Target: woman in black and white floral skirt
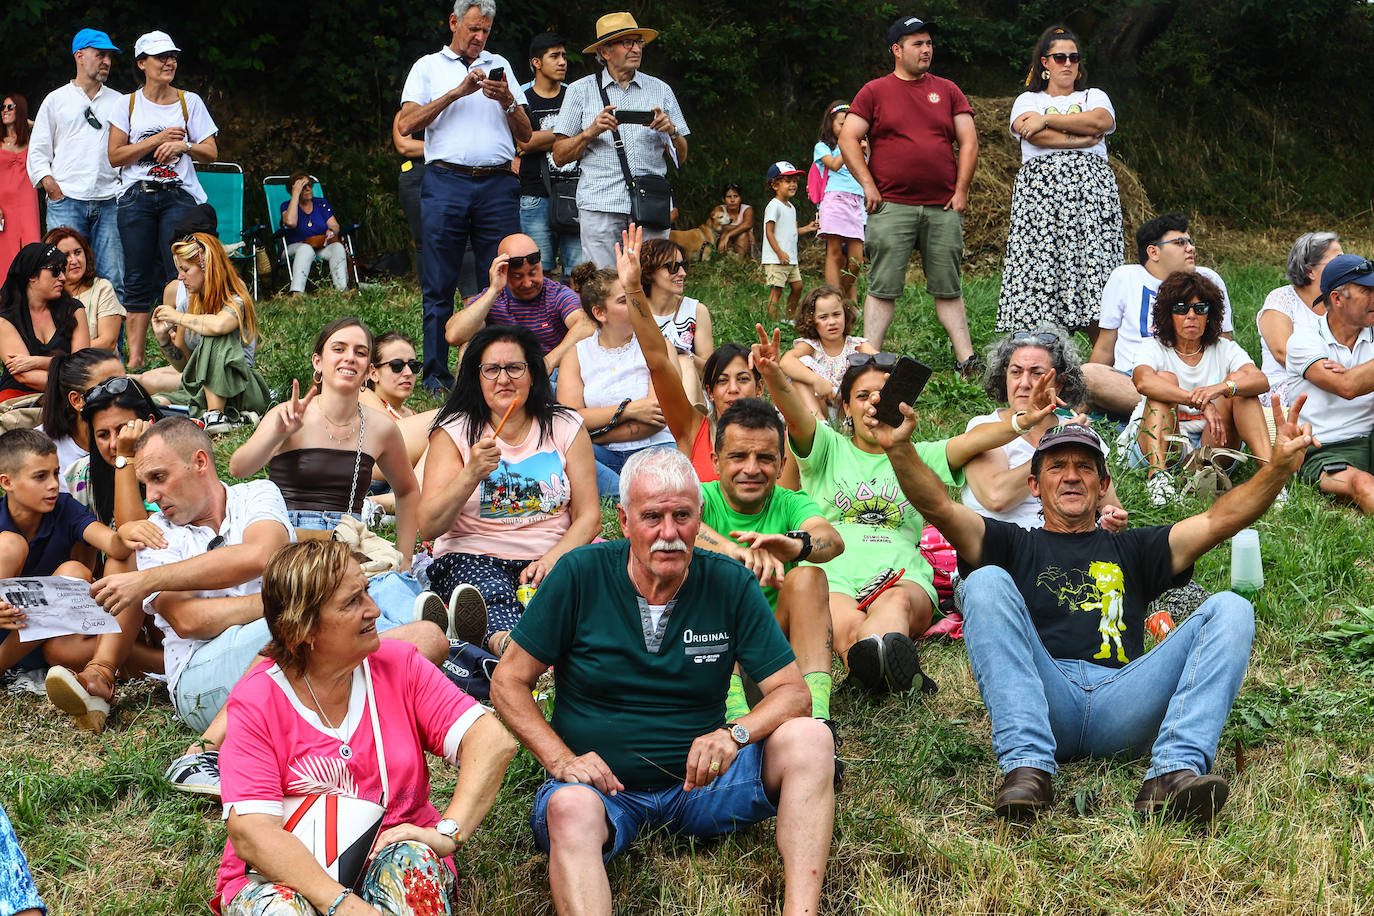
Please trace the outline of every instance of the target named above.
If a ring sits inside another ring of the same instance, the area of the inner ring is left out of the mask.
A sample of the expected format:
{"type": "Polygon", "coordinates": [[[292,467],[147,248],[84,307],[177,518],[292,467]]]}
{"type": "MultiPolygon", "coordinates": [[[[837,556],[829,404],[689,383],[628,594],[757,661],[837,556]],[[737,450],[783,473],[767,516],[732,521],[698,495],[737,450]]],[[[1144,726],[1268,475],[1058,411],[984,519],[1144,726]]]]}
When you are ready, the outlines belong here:
{"type": "Polygon", "coordinates": [[[1024,93],[1017,97],[1011,112],[1011,131],[1021,139],[1022,163],[1013,192],[1010,225],[996,330],[1004,332],[1051,322],[1069,329],[1095,332],[1101,293],[1111,271],[1123,262],[1124,244],[1120,203],[1115,179],[1107,160],[1105,136],[1115,130],[1115,115],[1109,98],[1100,90],[1087,88],[1076,36],[1057,26],[1042,34],[1036,45],[1024,93]]]}

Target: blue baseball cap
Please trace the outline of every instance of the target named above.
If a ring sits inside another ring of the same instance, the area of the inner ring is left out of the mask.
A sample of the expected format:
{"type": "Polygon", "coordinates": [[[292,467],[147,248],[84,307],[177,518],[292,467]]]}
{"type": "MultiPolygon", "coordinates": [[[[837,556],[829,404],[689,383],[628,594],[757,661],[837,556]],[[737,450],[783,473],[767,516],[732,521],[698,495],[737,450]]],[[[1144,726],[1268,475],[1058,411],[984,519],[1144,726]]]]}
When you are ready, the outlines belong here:
{"type": "Polygon", "coordinates": [[[769,166],[766,175],[766,180],[770,182],[780,177],[800,176],[804,173],[789,161],[778,161],[769,166]]]}
{"type": "Polygon", "coordinates": [[[102,31],[89,28],[82,28],[73,38],[71,49],[73,53],[86,48],[119,52],[120,49],[114,46],[108,34],[102,31]]]}
{"type": "Polygon", "coordinates": [[[1374,262],[1355,254],[1342,254],[1329,261],[1323,269],[1320,282],[1320,296],[1317,301],[1326,301],[1331,290],[1349,283],[1354,283],[1368,287],[1374,287],[1374,262]]]}

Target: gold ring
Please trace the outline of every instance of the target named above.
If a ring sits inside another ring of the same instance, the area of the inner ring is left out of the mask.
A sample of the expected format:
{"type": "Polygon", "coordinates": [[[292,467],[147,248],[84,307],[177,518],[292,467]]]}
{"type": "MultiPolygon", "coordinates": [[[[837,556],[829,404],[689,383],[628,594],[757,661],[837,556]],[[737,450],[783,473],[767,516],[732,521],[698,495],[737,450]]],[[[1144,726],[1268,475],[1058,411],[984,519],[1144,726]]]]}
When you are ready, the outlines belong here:
{"type": "Polygon", "coordinates": [[[715,774],[720,771],[721,765],[719,761],[712,761],[708,769],[710,773],[715,774]]]}

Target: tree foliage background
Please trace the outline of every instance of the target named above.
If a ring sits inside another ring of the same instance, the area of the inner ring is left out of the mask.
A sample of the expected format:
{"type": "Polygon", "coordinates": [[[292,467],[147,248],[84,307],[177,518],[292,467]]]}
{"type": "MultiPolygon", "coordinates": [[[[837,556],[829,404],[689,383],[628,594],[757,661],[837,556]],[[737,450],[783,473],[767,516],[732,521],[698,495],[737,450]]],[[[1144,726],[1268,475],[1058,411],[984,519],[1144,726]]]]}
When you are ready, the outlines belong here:
{"type": "MultiPolygon", "coordinates": [[[[1154,203],[1241,227],[1307,219],[1370,220],[1374,175],[1367,161],[1374,128],[1361,109],[1374,81],[1374,6],[1360,0],[1134,0],[1052,3],[1047,0],[928,0],[914,7],[875,0],[776,0],[766,3],[699,0],[686,4],[629,3],[639,23],[662,33],[646,54],[645,69],[673,84],[693,129],[690,158],[675,182],[687,216],[700,218],[724,181],[736,181],[762,195],[762,169],[780,157],[806,163],[823,107],[892,68],[883,40],[891,19],[911,11],[939,25],[934,72],[952,78],[973,96],[1011,96],[1021,89],[1034,39],[1045,26],[1062,22],[1080,35],[1090,83],[1111,93],[1120,121],[1110,149],[1140,172],[1154,203]]],[[[448,42],[447,9],[430,2],[255,0],[176,7],[193,15],[171,18],[167,4],[136,0],[109,5],[69,0],[12,0],[0,14],[0,90],[28,95],[32,111],[46,92],[71,76],[70,37],[81,26],[104,28],[124,50],[110,83],[123,92],[132,88],[132,46],[139,33],[166,29],[184,50],[178,85],[201,92],[220,127],[220,157],[244,164],[251,188],[262,176],[308,167],[322,177],[340,212],[370,224],[373,244],[394,243],[404,235],[393,197],[398,159],[390,147],[389,126],[412,61],[448,42]]],[[[592,61],[578,52],[593,39],[595,18],[623,4],[574,0],[500,0],[490,48],[510,58],[521,80],[531,78],[524,51],[532,34],[549,28],[568,36],[571,80],[587,72],[592,61]]],[[[250,214],[262,207],[250,192],[250,214]]]]}

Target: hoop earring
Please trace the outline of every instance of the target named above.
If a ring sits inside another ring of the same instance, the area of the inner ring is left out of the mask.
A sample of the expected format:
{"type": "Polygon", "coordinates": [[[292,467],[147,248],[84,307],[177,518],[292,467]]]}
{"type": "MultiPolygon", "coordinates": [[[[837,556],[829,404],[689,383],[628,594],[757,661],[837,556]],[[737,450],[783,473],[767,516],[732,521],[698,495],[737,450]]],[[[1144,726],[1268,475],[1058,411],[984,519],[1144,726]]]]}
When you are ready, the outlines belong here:
{"type": "Polygon", "coordinates": [[[316,370],[313,376],[313,380],[315,384],[320,384],[322,381],[322,371],[316,370]]]}

